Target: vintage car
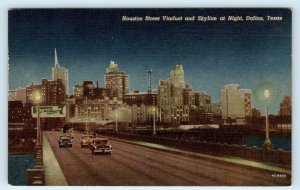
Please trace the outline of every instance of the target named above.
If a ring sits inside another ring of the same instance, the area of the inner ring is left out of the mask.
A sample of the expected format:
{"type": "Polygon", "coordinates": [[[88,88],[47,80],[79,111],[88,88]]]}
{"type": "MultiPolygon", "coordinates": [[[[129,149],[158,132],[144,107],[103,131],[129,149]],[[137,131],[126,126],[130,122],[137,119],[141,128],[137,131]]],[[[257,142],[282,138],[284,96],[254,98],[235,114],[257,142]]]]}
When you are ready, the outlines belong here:
{"type": "Polygon", "coordinates": [[[65,134],[65,135],[71,137],[73,140],[74,137],[73,132],[69,131],[66,133],[65,134]]]}
{"type": "Polygon", "coordinates": [[[62,130],[62,128],[58,127],[51,129],[54,131],[61,132],[62,130]]]}
{"type": "Polygon", "coordinates": [[[67,131],[69,132],[67,133],[73,133],[74,131],[74,129],[73,128],[69,128],[67,131]]]}
{"type": "Polygon", "coordinates": [[[89,147],[93,141],[94,136],[92,135],[82,135],[80,141],[81,148],[85,147],[89,147]]]}
{"type": "Polygon", "coordinates": [[[58,143],[60,148],[63,147],[72,147],[72,145],[73,141],[71,136],[63,135],[64,136],[60,136],[58,140],[58,143]]]}
{"type": "Polygon", "coordinates": [[[99,138],[94,138],[91,144],[90,148],[92,152],[92,154],[100,153],[104,153],[111,154],[112,152],[112,147],[109,143],[107,138],[101,138],[97,137],[99,138]]]}
{"type": "Polygon", "coordinates": [[[94,131],[88,130],[86,131],[84,131],[84,135],[91,135],[95,138],[97,135],[94,131]]]}

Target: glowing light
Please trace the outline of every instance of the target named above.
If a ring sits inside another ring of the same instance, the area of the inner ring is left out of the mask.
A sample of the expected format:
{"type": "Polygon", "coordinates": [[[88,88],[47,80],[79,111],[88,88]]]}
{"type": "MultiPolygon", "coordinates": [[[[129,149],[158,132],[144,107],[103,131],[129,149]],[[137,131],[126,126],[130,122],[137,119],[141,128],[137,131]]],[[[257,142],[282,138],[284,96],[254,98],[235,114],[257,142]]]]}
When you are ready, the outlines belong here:
{"type": "Polygon", "coordinates": [[[33,98],[36,103],[40,103],[42,98],[42,96],[40,92],[41,91],[35,91],[33,94],[33,98]]]}
{"type": "Polygon", "coordinates": [[[154,107],[152,107],[152,111],[155,112],[156,110],[156,108],[154,107]]]}
{"type": "Polygon", "coordinates": [[[266,89],[264,92],[264,96],[267,98],[269,98],[270,92],[269,94],[269,90],[266,89]]]}
{"type": "Polygon", "coordinates": [[[279,89],[276,85],[269,81],[263,81],[259,83],[252,91],[253,96],[256,102],[259,103],[259,104],[264,102],[266,97],[265,94],[265,90],[267,89],[269,93],[268,100],[269,98],[269,103],[276,103],[279,98],[281,93],[279,89]]]}

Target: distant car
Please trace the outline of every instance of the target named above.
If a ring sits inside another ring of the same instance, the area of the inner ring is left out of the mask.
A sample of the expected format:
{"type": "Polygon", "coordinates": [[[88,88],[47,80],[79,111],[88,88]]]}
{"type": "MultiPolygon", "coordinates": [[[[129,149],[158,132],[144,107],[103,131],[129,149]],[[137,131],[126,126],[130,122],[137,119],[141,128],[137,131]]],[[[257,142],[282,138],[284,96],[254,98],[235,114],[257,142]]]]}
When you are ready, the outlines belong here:
{"type": "Polygon", "coordinates": [[[80,141],[81,148],[89,146],[87,147],[89,147],[93,141],[94,136],[92,135],[82,135],[80,141]]]}
{"type": "Polygon", "coordinates": [[[58,143],[60,148],[63,147],[72,147],[72,145],[73,141],[71,136],[69,136],[63,135],[65,136],[60,136],[58,140],[58,143]]]}
{"type": "Polygon", "coordinates": [[[70,128],[66,131],[69,133],[73,133],[74,131],[74,129],[72,128],[70,128]]]}
{"type": "Polygon", "coordinates": [[[106,153],[111,154],[112,152],[112,147],[109,143],[109,140],[106,138],[101,138],[97,137],[99,138],[94,138],[91,144],[90,148],[92,152],[92,154],[101,153],[106,153]]]}
{"type": "Polygon", "coordinates": [[[62,129],[63,128],[57,127],[52,130],[60,132],[62,129]]]}
{"type": "Polygon", "coordinates": [[[91,135],[95,138],[97,135],[94,131],[86,131],[85,130],[84,135],[91,135]]]}
{"type": "Polygon", "coordinates": [[[66,134],[68,136],[72,138],[73,140],[74,136],[72,131],[68,131],[66,134]]]}

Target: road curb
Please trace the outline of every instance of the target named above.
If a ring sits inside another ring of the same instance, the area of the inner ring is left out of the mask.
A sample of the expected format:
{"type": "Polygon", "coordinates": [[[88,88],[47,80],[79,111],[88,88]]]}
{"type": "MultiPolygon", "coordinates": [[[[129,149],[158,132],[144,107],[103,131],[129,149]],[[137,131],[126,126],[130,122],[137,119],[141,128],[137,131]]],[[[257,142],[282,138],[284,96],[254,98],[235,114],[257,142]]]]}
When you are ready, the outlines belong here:
{"type": "Polygon", "coordinates": [[[108,136],[108,138],[113,140],[122,142],[136,145],[150,148],[158,150],[163,150],[167,152],[174,153],[179,153],[183,155],[195,157],[203,159],[205,159],[216,162],[224,162],[233,164],[245,167],[245,168],[262,170],[266,170],[277,173],[284,173],[290,175],[291,175],[291,169],[285,168],[283,168],[279,166],[274,164],[258,162],[250,160],[248,160],[236,157],[223,157],[211,155],[200,153],[186,151],[175,148],[157,144],[145,142],[143,141],[131,141],[123,139],[120,139],[108,136]]]}
{"type": "Polygon", "coordinates": [[[43,159],[45,174],[45,185],[48,186],[68,186],[67,180],[66,179],[58,162],[56,158],[50,145],[46,135],[44,133],[43,136],[43,159]]]}

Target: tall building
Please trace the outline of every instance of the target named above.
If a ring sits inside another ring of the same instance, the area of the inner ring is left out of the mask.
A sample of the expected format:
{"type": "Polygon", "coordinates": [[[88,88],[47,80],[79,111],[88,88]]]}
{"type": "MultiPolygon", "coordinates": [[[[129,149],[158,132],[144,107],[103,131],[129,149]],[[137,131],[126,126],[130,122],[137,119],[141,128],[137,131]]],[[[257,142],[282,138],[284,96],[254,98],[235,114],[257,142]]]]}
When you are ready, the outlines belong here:
{"type": "Polygon", "coordinates": [[[230,118],[233,119],[240,118],[251,117],[252,111],[252,104],[251,106],[252,98],[252,91],[249,89],[240,89],[239,85],[237,84],[227,84],[229,85],[225,85],[223,90],[221,90],[221,99],[222,115],[222,119],[226,119],[230,118]]]}
{"type": "Polygon", "coordinates": [[[26,88],[22,88],[20,87],[15,90],[16,92],[16,100],[19,101],[21,101],[24,105],[26,102],[26,88]]]}
{"type": "Polygon", "coordinates": [[[216,116],[221,116],[222,114],[221,104],[219,103],[209,103],[211,104],[206,104],[204,107],[204,112],[208,113],[212,113],[216,116]]]}
{"type": "Polygon", "coordinates": [[[283,116],[291,116],[292,114],[292,108],[291,97],[287,96],[285,96],[282,102],[281,104],[280,102],[280,109],[278,115],[283,116]]]}
{"type": "Polygon", "coordinates": [[[61,79],[54,80],[54,81],[46,79],[42,79],[42,83],[40,84],[33,84],[33,82],[30,86],[26,87],[26,102],[35,104],[33,94],[36,90],[40,91],[42,98],[41,97],[42,100],[40,104],[49,105],[57,105],[62,103],[65,101],[66,95],[65,89],[63,83],[61,79]]]}
{"type": "Polygon", "coordinates": [[[190,109],[191,108],[202,107],[202,108],[207,105],[211,104],[211,97],[205,93],[201,92],[193,92],[192,87],[193,86],[189,85],[186,84],[184,89],[183,90],[182,95],[183,93],[183,103],[184,105],[188,105],[190,109]]]}
{"type": "Polygon", "coordinates": [[[77,121],[96,122],[104,122],[110,120],[115,120],[116,117],[118,117],[118,122],[127,121],[131,120],[129,115],[130,113],[127,105],[122,104],[122,101],[114,100],[106,98],[104,99],[84,100],[81,104],[77,104],[75,105],[75,109],[73,121],[77,121]]]}
{"type": "Polygon", "coordinates": [[[184,77],[184,71],[182,65],[177,64],[175,68],[175,69],[170,71],[170,75],[169,79],[172,85],[172,96],[171,96],[173,104],[178,105],[183,105],[183,90],[185,86],[184,77]]]}
{"type": "Polygon", "coordinates": [[[106,72],[104,78],[105,84],[105,88],[108,89],[108,93],[107,95],[111,98],[117,97],[119,99],[123,99],[123,95],[129,93],[129,75],[124,72],[119,71],[118,69],[118,65],[113,62],[115,61],[111,61],[110,64],[109,68],[106,69],[106,72]]]}
{"type": "Polygon", "coordinates": [[[74,99],[83,99],[83,93],[84,95],[83,91],[84,92],[83,84],[75,84],[73,88],[73,93],[74,99]]]}
{"type": "Polygon", "coordinates": [[[88,98],[88,97],[92,96],[94,87],[93,81],[84,81],[83,84],[83,94],[84,98],[88,98]]]}
{"type": "Polygon", "coordinates": [[[184,105],[188,105],[191,108],[195,106],[195,94],[192,90],[192,86],[190,85],[185,85],[185,89],[184,87],[182,94],[183,94],[183,103],[184,105]]]}
{"type": "Polygon", "coordinates": [[[17,100],[18,101],[9,101],[8,104],[8,122],[11,123],[30,123],[33,119],[31,115],[31,106],[24,104],[24,106],[22,102],[17,100]]]}
{"type": "Polygon", "coordinates": [[[16,90],[9,90],[8,95],[8,101],[16,101],[16,90]]]}
{"type": "Polygon", "coordinates": [[[76,100],[89,99],[104,99],[107,95],[107,89],[103,88],[100,88],[97,80],[96,87],[93,83],[93,81],[84,81],[83,84],[76,84],[73,88],[73,93],[74,97],[76,100]]]}
{"type": "Polygon", "coordinates": [[[158,86],[158,101],[159,117],[161,122],[170,123],[180,123],[189,121],[189,106],[184,104],[184,95],[183,90],[185,86],[184,77],[184,71],[182,65],[177,64],[175,69],[171,70],[169,80],[160,80],[158,86]]]}
{"type": "Polygon", "coordinates": [[[35,91],[39,91],[41,95],[41,100],[40,104],[44,105],[47,104],[47,93],[48,95],[47,89],[44,85],[40,84],[34,84],[33,81],[31,85],[26,87],[26,103],[35,104],[35,101],[33,96],[35,91]]]}
{"type": "Polygon", "coordinates": [[[183,66],[179,64],[177,64],[175,68],[175,69],[170,71],[170,75],[169,80],[173,83],[175,87],[179,87],[183,89],[185,85],[184,77],[184,73],[183,66]]]}
{"type": "Polygon", "coordinates": [[[128,105],[133,105],[135,104],[139,106],[143,104],[143,105],[147,105],[152,106],[150,105],[156,106],[157,104],[157,93],[152,92],[150,93],[142,92],[138,92],[136,93],[132,93],[124,94],[123,99],[123,103],[127,104],[128,105]]]}
{"type": "Polygon", "coordinates": [[[253,118],[257,118],[261,117],[261,111],[259,109],[253,108],[252,109],[252,116],[253,118]]]}
{"type": "Polygon", "coordinates": [[[205,93],[201,92],[195,92],[195,105],[198,106],[204,106],[210,104],[211,104],[211,97],[205,93]]]}
{"type": "Polygon", "coordinates": [[[61,79],[63,83],[65,90],[66,94],[68,94],[68,69],[60,66],[58,60],[58,58],[56,48],[55,49],[55,60],[54,67],[52,67],[52,80],[54,80],[54,81],[58,79],[61,79]]]}

